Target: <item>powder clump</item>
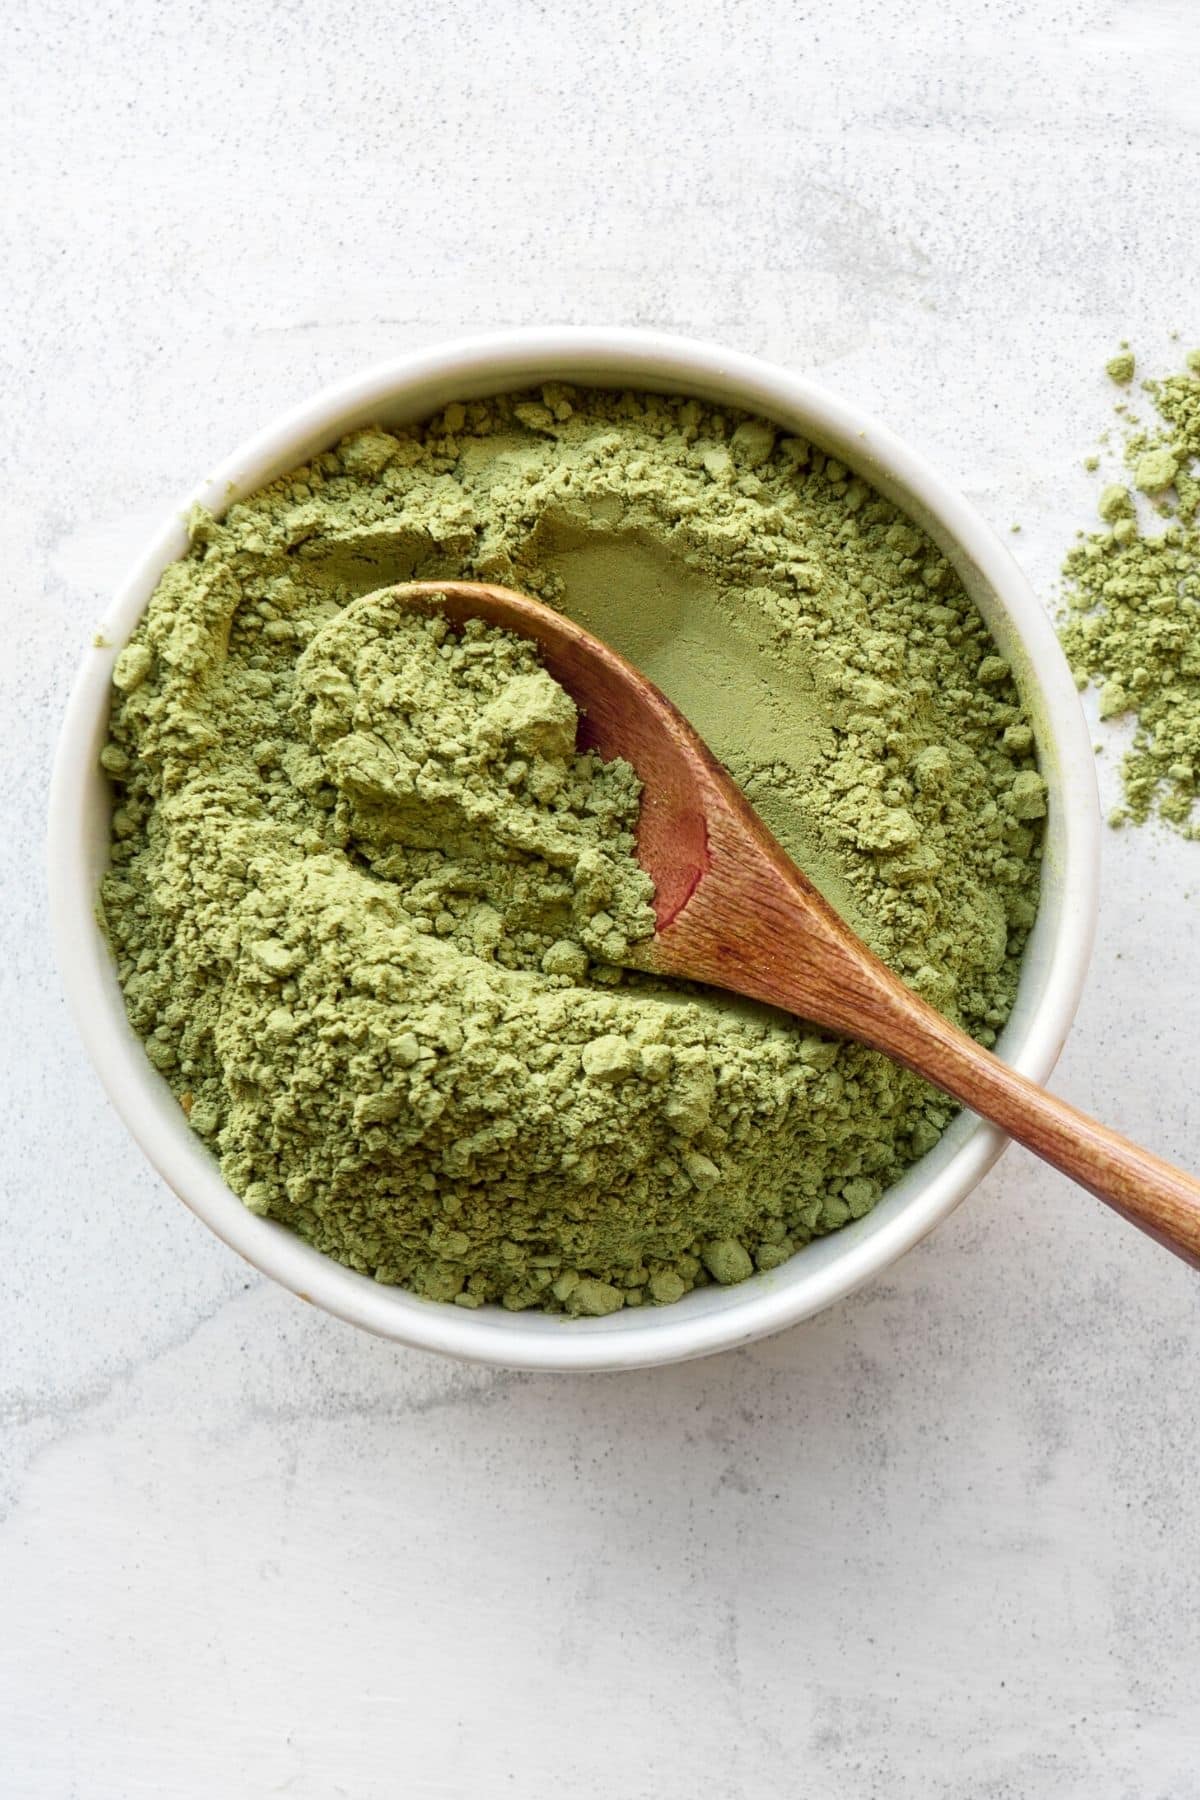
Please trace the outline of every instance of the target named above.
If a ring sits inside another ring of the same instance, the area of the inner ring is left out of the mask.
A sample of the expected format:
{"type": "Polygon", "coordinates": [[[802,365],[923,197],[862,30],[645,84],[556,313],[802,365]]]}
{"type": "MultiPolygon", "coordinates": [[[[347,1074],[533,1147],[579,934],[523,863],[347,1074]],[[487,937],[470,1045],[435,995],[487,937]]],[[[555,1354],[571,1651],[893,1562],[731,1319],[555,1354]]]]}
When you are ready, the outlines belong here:
{"type": "Polygon", "coordinates": [[[507,582],[580,619],[641,666],[697,725],[784,845],[849,922],[918,991],[989,1044],[1006,1021],[1037,900],[1045,792],[1014,678],[945,558],[914,526],[838,461],[765,423],[691,400],[551,386],[532,393],[455,404],[417,428],[364,430],[216,518],[196,513],[187,556],[167,570],[117,671],[110,738],[101,758],[115,785],[112,852],[102,903],[130,1019],[243,1202],[355,1269],[436,1300],[599,1316],[775,1269],[814,1238],[857,1219],[939,1136],[955,1110],[943,1097],[879,1055],[762,1008],[620,967],[652,927],[649,885],[633,854],[639,791],[631,771],[576,751],[574,707],[519,639],[414,616],[385,592],[396,581],[463,577],[507,582]]]}
{"type": "Polygon", "coordinates": [[[1132,718],[1133,741],[1123,760],[1124,804],[1111,815],[1111,823],[1142,822],[1154,814],[1189,838],[1200,837],[1195,800],[1200,793],[1200,460],[1200,372],[1189,362],[1189,372],[1145,384],[1157,414],[1150,426],[1131,425],[1124,456],[1149,517],[1163,521],[1156,527],[1139,523],[1133,499],[1122,483],[1104,488],[1098,510],[1111,529],[1086,536],[1066,557],[1063,574],[1069,610],[1059,629],[1078,681],[1098,684],[1100,719],[1132,718]]]}

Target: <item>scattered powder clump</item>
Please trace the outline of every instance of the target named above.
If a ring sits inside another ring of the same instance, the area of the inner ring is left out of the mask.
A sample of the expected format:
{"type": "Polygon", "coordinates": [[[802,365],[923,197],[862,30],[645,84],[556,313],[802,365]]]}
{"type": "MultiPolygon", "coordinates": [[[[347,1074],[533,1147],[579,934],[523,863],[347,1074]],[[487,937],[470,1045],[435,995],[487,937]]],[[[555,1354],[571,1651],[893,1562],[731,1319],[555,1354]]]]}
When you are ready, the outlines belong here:
{"type": "Polygon", "coordinates": [[[1092,680],[1100,687],[1100,718],[1131,718],[1135,735],[1123,763],[1124,804],[1111,815],[1111,823],[1143,822],[1154,813],[1189,838],[1200,838],[1196,804],[1200,783],[1200,351],[1187,357],[1188,372],[1144,384],[1158,415],[1149,426],[1131,425],[1123,451],[1134,489],[1150,498],[1140,503],[1150,517],[1144,527],[1128,483],[1108,484],[1099,495],[1098,512],[1108,529],[1085,536],[1067,556],[1063,571],[1069,611],[1060,631],[1065,649],[1081,684],[1092,680]]]}
{"type": "Polygon", "coordinates": [[[1133,353],[1126,347],[1124,347],[1106,363],[1106,371],[1110,378],[1119,385],[1128,385],[1132,380],[1135,370],[1135,359],[1133,353]]]}
{"type": "Polygon", "coordinates": [[[833,458],[770,425],[695,400],[548,387],[449,407],[420,427],[365,429],[216,518],[197,513],[187,556],[167,570],[116,670],[110,737],[101,757],[116,791],[103,909],[130,1019],[236,1194],[350,1267],[438,1300],[596,1316],[774,1269],[809,1241],[861,1216],[948,1125],[951,1103],[884,1058],[769,1010],[619,966],[652,926],[649,883],[633,857],[639,789],[631,770],[576,751],[574,707],[519,639],[415,616],[382,590],[405,579],[491,578],[538,595],[608,638],[664,688],[714,747],[776,834],[852,925],[914,988],[988,1044],[1007,1020],[1038,895],[1046,790],[1012,673],[946,559],[912,523],[833,458]]]}

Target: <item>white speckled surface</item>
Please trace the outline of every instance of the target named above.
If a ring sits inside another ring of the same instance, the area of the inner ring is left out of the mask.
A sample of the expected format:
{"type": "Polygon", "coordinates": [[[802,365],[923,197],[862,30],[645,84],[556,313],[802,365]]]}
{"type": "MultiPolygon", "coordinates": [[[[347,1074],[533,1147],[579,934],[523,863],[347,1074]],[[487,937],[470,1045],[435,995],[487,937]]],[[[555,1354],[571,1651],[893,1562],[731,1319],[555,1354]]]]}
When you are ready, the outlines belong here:
{"type": "MultiPolygon", "coordinates": [[[[0,1371],[0,1792],[30,1800],[137,1796],[450,1797],[510,1795],[931,1800],[1187,1800],[1200,1794],[1198,1278],[1015,1151],[937,1236],[852,1302],[762,1347],[674,1370],[564,1381],[469,1371],[358,1336],[249,1275],[161,1188],[118,1126],[76,1044],[49,960],[40,858],[47,764],[67,683],[100,600],[149,525],[218,454],[323,380],[459,329],[538,320],[650,323],[710,336],[807,368],[913,436],[997,523],[1021,522],[1017,553],[1044,594],[1094,489],[1079,463],[1109,416],[1102,362],[1124,334],[1160,365],[1200,339],[1200,15],[1192,0],[847,0],[786,6],[349,0],[340,5],[14,3],[0,19],[0,53],[21,94],[0,116],[4,465],[0,533],[3,718],[0,1371]]],[[[1128,832],[1107,837],[1101,929],[1091,986],[1058,1078],[1062,1092],[1178,1159],[1200,1162],[1195,1047],[1200,846],[1128,832]]]]}

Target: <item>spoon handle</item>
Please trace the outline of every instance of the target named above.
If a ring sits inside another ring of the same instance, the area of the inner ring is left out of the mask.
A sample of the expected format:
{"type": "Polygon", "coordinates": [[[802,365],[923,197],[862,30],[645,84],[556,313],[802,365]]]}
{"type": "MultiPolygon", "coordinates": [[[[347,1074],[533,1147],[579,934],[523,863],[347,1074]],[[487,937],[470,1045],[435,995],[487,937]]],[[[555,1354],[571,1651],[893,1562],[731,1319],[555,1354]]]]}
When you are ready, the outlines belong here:
{"type": "Polygon", "coordinates": [[[1200,1267],[1200,1182],[1053,1095],[1009,1067],[905,988],[892,1007],[876,1009],[870,1042],[976,1112],[1101,1199],[1128,1220],[1194,1266],[1200,1267]]]}

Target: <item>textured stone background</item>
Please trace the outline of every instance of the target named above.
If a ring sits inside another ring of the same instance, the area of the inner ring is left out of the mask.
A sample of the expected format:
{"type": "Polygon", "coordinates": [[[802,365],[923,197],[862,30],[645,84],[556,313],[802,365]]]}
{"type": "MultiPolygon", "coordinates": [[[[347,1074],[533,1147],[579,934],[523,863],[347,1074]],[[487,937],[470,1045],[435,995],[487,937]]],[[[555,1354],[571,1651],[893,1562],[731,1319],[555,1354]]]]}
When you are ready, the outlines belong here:
{"type": "MultiPolygon", "coordinates": [[[[41,856],[47,766],[68,681],[102,600],[147,529],[204,468],[265,419],[332,377],[464,328],[542,321],[648,323],[716,337],[814,372],[918,442],[1004,528],[1048,604],[1060,554],[1093,503],[1081,460],[1109,416],[1102,362],[1125,334],[1160,368],[1200,338],[1200,11],[1192,0],[794,0],[793,4],[378,0],[279,3],[8,0],[0,52],[14,98],[0,113],[3,691],[0,1314],[4,1449],[0,1547],[0,1791],[24,1798],[589,1796],[935,1800],[1185,1800],[1200,1793],[1198,1522],[1200,1279],[1015,1151],[936,1237],[850,1303],[762,1347],[674,1370],[572,1381],[472,1371],[360,1337],[253,1277],[163,1190],[104,1101],[70,1029],[47,950],[41,856]]],[[[1195,1037],[1200,849],[1145,832],[1106,837],[1102,926],[1090,988],[1058,1079],[1063,1092],[1177,1158],[1200,1163],[1195,1037]]]]}

